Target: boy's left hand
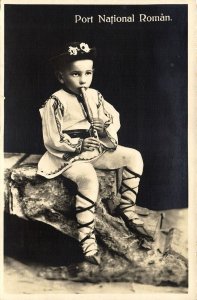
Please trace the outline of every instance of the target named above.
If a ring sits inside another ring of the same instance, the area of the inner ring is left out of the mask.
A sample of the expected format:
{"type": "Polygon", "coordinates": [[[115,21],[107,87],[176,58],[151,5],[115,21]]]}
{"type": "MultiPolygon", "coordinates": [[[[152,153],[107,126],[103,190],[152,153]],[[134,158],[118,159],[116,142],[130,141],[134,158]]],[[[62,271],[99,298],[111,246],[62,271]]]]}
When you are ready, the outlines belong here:
{"type": "Polygon", "coordinates": [[[92,126],[97,130],[99,137],[106,137],[107,134],[106,133],[103,120],[99,118],[93,118],[92,126]]]}

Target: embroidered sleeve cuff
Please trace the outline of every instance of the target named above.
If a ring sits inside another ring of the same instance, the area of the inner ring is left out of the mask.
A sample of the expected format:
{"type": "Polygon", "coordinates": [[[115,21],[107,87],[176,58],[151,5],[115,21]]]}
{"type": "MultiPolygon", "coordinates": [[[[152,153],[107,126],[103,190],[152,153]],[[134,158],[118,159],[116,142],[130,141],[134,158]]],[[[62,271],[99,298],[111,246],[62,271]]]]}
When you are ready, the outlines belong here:
{"type": "Polygon", "coordinates": [[[83,139],[80,138],[75,148],[75,152],[78,154],[80,154],[82,150],[83,139]]]}

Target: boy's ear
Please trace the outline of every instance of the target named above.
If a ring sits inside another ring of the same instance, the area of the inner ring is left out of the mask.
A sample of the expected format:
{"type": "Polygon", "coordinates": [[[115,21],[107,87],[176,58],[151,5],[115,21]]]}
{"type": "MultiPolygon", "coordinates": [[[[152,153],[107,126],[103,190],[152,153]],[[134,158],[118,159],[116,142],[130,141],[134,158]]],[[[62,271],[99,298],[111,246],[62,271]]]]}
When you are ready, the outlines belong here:
{"type": "Polygon", "coordinates": [[[63,73],[59,71],[55,71],[55,75],[60,83],[63,84],[64,82],[62,74],[63,73]]]}

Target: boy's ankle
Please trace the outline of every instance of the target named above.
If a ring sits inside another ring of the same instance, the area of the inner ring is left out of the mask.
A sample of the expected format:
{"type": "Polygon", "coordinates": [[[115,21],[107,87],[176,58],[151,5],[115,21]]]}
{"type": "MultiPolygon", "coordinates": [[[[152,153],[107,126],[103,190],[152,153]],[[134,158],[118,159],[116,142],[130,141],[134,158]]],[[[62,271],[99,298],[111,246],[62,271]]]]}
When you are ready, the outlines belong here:
{"type": "Polygon", "coordinates": [[[97,251],[95,254],[91,255],[84,255],[84,257],[85,261],[91,263],[91,264],[100,265],[101,260],[100,253],[97,251]]]}

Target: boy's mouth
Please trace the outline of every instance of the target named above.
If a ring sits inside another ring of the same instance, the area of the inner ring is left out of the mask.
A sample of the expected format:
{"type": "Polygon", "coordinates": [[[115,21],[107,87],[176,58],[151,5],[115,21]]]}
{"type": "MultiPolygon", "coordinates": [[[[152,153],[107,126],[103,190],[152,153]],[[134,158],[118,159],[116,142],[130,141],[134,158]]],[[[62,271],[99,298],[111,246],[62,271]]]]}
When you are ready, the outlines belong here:
{"type": "Polygon", "coordinates": [[[81,94],[82,90],[87,90],[88,88],[89,87],[82,86],[78,89],[81,94]]]}

